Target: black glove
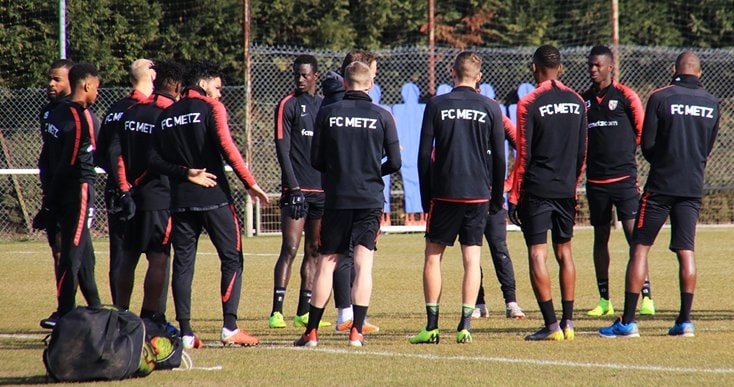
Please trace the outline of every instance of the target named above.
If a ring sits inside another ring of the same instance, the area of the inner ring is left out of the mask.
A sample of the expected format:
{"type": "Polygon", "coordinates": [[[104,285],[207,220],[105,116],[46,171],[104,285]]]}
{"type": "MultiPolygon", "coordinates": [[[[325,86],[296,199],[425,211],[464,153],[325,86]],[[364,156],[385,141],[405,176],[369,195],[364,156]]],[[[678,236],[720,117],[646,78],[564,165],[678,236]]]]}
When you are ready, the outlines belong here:
{"type": "Polygon", "coordinates": [[[510,221],[514,224],[519,227],[523,226],[522,225],[518,212],[518,210],[517,206],[513,204],[508,202],[508,216],[510,221]]]}
{"type": "Polygon", "coordinates": [[[32,221],[32,228],[36,230],[45,230],[51,225],[54,220],[53,212],[50,208],[46,207],[42,207],[39,211],[34,217],[32,221]]]}
{"type": "Polygon", "coordinates": [[[305,216],[306,204],[306,200],[304,195],[300,189],[294,189],[289,192],[287,200],[286,205],[291,206],[291,217],[296,220],[300,219],[300,218],[305,216]]]}
{"type": "Polygon", "coordinates": [[[131,192],[123,192],[119,198],[119,202],[121,209],[119,216],[123,221],[131,220],[134,216],[136,211],[136,206],[134,201],[130,193],[131,192]]]}

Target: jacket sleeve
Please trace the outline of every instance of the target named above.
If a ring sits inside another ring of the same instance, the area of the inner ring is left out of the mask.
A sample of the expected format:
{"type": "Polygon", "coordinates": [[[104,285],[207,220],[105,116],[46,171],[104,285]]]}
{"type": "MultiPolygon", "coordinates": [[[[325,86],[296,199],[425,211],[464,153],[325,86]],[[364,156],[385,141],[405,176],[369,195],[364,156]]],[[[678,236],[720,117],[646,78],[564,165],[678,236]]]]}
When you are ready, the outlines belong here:
{"type": "Polygon", "coordinates": [[[649,162],[653,160],[654,156],[654,150],[656,142],[658,127],[660,123],[658,115],[660,107],[655,94],[652,94],[649,98],[645,112],[641,140],[641,150],[645,159],[649,162]]]}
{"type": "Polygon", "coordinates": [[[231,135],[227,120],[227,114],[226,110],[222,104],[217,102],[211,105],[213,109],[212,112],[212,117],[214,124],[215,135],[218,141],[218,145],[223,156],[226,162],[230,165],[237,176],[243,183],[247,189],[257,184],[254,178],[251,174],[233,140],[231,135]]]}
{"type": "Polygon", "coordinates": [[[392,116],[389,112],[385,111],[383,115],[384,141],[383,146],[387,160],[381,165],[381,171],[382,177],[398,171],[401,167],[402,161],[401,162],[400,146],[395,122],[392,116]]]}
{"type": "Polygon", "coordinates": [[[490,206],[494,212],[498,211],[502,208],[504,201],[504,183],[506,167],[505,146],[504,147],[505,135],[505,126],[502,119],[504,116],[499,109],[499,106],[495,104],[492,108],[493,117],[490,138],[491,162],[491,170],[492,174],[491,191],[490,206]]]}
{"type": "Polygon", "coordinates": [[[295,117],[295,113],[292,108],[293,104],[287,103],[293,100],[293,95],[291,94],[280,101],[275,109],[275,145],[277,157],[286,186],[282,187],[284,189],[293,189],[299,187],[299,183],[295,174],[291,158],[291,142],[293,126],[293,122],[296,122],[295,117]]]}
{"type": "Polygon", "coordinates": [[[425,109],[423,117],[419,144],[417,165],[421,196],[421,201],[424,212],[429,212],[431,199],[431,169],[433,152],[434,132],[433,113],[435,109],[433,104],[429,102],[425,109]]]}
{"type": "Polygon", "coordinates": [[[511,203],[517,205],[522,194],[522,186],[523,178],[527,165],[532,155],[532,150],[528,140],[532,138],[533,124],[533,117],[528,111],[528,107],[524,100],[519,102],[517,109],[517,118],[516,159],[513,167],[512,186],[508,200],[511,203]]]}
{"type": "Polygon", "coordinates": [[[322,139],[324,135],[323,131],[328,130],[328,126],[323,124],[326,115],[323,108],[318,111],[314,127],[314,136],[312,140],[310,159],[312,167],[321,172],[326,172],[326,166],[322,151],[322,139]]]}
{"type": "Polygon", "coordinates": [[[163,138],[162,137],[161,122],[159,121],[156,125],[153,131],[151,144],[147,150],[147,159],[149,168],[153,171],[157,173],[163,174],[172,178],[183,180],[187,179],[188,169],[186,166],[179,165],[171,163],[165,160],[162,155],[163,138]]]}
{"type": "Polygon", "coordinates": [[[120,133],[124,128],[124,118],[121,125],[108,126],[106,130],[106,134],[108,137],[108,147],[106,155],[108,159],[109,170],[108,172],[112,178],[116,186],[123,192],[128,192],[131,186],[127,180],[125,162],[122,154],[121,137],[122,133],[120,133]]]}

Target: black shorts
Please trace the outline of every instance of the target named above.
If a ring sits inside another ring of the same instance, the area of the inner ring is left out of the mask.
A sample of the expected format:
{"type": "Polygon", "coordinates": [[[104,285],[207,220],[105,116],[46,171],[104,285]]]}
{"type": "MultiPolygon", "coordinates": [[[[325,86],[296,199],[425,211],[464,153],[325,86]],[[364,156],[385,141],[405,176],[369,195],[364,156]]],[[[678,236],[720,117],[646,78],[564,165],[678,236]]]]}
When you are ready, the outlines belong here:
{"type": "Polygon", "coordinates": [[[671,232],[671,238],[669,249],[673,251],[684,250],[694,250],[694,242],[697,222],[701,205],[701,198],[681,197],[645,192],[642,196],[638,214],[636,219],[632,237],[632,243],[648,246],[652,245],[668,216],[670,216],[671,232]]]}
{"type": "Polygon", "coordinates": [[[446,246],[453,246],[457,236],[461,245],[482,246],[489,206],[489,202],[473,203],[463,203],[438,200],[432,200],[427,221],[425,237],[429,241],[446,246]]]}
{"type": "Polygon", "coordinates": [[[547,232],[550,228],[553,243],[564,243],[570,241],[573,235],[573,227],[575,223],[576,205],[575,198],[553,199],[542,198],[526,193],[522,197],[518,206],[518,214],[523,227],[521,227],[527,246],[547,243],[547,232]]]}
{"type": "Polygon", "coordinates": [[[169,210],[156,210],[154,211],[138,211],[133,218],[127,221],[123,244],[125,250],[130,251],[164,253],[170,255],[172,224],[169,210]]]}
{"type": "Polygon", "coordinates": [[[587,197],[589,205],[590,222],[592,226],[606,225],[610,224],[612,219],[612,206],[616,207],[618,220],[622,221],[635,219],[639,202],[639,189],[637,183],[636,177],[631,177],[617,182],[603,184],[588,182],[586,184],[587,197]]]}
{"type": "MultiPolygon", "coordinates": [[[[324,214],[325,196],[325,192],[304,192],[306,202],[300,215],[299,218],[309,220],[317,220],[322,218],[324,214]]],[[[283,194],[280,199],[279,204],[281,211],[281,220],[283,217],[294,218],[293,213],[293,207],[286,204],[287,197],[283,194]]]]}
{"type": "Polygon", "coordinates": [[[378,236],[380,231],[380,220],[383,209],[326,209],[322,220],[320,238],[318,252],[324,254],[347,254],[349,250],[350,240],[355,245],[361,245],[371,250],[375,250],[378,236]]]}

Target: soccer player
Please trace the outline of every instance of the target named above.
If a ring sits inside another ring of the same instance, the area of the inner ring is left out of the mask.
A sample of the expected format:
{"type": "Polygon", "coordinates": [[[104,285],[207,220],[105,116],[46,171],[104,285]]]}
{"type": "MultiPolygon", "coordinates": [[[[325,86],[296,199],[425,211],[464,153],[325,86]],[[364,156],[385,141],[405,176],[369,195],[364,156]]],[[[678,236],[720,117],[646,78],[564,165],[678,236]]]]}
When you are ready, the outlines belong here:
{"type": "Polygon", "coordinates": [[[238,345],[247,346],[259,344],[259,340],[237,326],[237,312],[241,293],[243,262],[241,228],[224,167],[225,160],[253,198],[268,203],[268,196],[258,185],[246,165],[230,134],[226,108],[218,100],[221,95],[222,80],[219,68],[210,62],[195,62],[190,65],[185,81],[186,88],[181,99],[165,110],[160,116],[153,134],[153,146],[149,155],[152,164],[165,166],[160,170],[169,176],[171,187],[171,205],[173,229],[172,242],[174,251],[172,285],[177,320],[180,326],[184,347],[188,349],[201,347],[203,342],[195,335],[191,325],[191,291],[198,241],[202,230],[206,230],[219,255],[222,273],[220,286],[223,315],[223,327],[221,331],[221,342],[226,345],[238,345]],[[190,181],[191,175],[199,175],[203,170],[215,175],[216,185],[208,187],[199,185],[190,181]]]}
{"type": "Polygon", "coordinates": [[[571,243],[576,212],[576,190],[583,169],[586,150],[587,132],[586,108],[580,96],[557,79],[562,68],[560,51],[552,45],[542,45],[533,54],[531,69],[538,87],[519,101],[517,109],[517,154],[509,203],[515,207],[510,210],[510,219],[521,227],[528,250],[530,280],[544,320],[544,327],[524,339],[528,340],[573,340],[575,336],[573,321],[573,310],[576,276],[571,243]],[[546,263],[547,253],[547,229],[551,230],[553,249],[559,268],[562,309],[562,318],[559,324],[556,316],[551,293],[550,277],[546,263]]]}
{"type": "MultiPolygon", "coordinates": [[[[134,214],[134,210],[130,205],[131,201],[127,201],[127,208],[123,208],[120,199],[122,193],[112,177],[112,170],[118,163],[109,164],[108,154],[110,133],[121,131],[123,113],[133,105],[145,101],[151,94],[153,90],[153,84],[156,74],[152,60],[142,58],[136,60],[130,65],[128,78],[133,88],[129,95],[115,102],[107,111],[98,135],[95,162],[99,166],[108,172],[104,196],[107,211],[110,261],[109,272],[109,280],[113,304],[119,305],[128,304],[120,302],[117,297],[118,279],[118,267],[123,258],[123,240],[126,227],[126,219],[134,214]]],[[[163,296],[167,295],[166,291],[163,296]]]]}
{"type": "Polygon", "coordinates": [[[45,127],[44,138],[50,170],[43,197],[43,205],[53,222],[59,222],[60,254],[56,276],[58,305],[56,315],[60,319],[75,307],[76,290],[80,280],[80,273],[85,272],[90,276],[85,279],[85,296],[90,307],[99,306],[100,300],[94,276],[95,257],[89,229],[93,221],[94,185],[96,174],[93,161],[93,154],[95,143],[95,133],[99,126],[99,122],[89,108],[96,101],[100,79],[97,69],[91,64],[81,63],[73,66],[68,73],[71,92],[69,99],[55,108],[51,113],[45,127]]]}
{"type": "Polygon", "coordinates": [[[438,343],[440,338],[438,323],[440,298],[442,289],[441,262],[446,246],[452,246],[458,234],[462,253],[464,272],[462,287],[462,308],[456,336],[457,343],[467,343],[472,341],[470,330],[471,318],[480,284],[480,264],[482,240],[488,213],[497,214],[503,206],[503,188],[505,169],[504,142],[505,138],[500,107],[496,102],[477,93],[475,86],[481,78],[482,58],[474,52],[464,51],[455,58],[451,72],[454,87],[451,92],[431,99],[426,106],[422,122],[418,158],[418,168],[423,210],[428,216],[425,237],[425,256],[423,274],[423,284],[427,321],[425,328],[408,340],[411,344],[438,343]]]}
{"type": "Polygon", "coordinates": [[[372,267],[375,248],[380,229],[380,222],[384,201],[384,183],[382,176],[398,171],[401,165],[399,143],[394,120],[389,112],[372,103],[366,91],[372,87],[373,79],[369,66],[362,62],[353,62],[344,68],[346,91],[343,99],[321,109],[317,117],[311,153],[311,164],[324,174],[325,209],[319,246],[319,257],[310,306],[308,323],[304,334],[294,342],[295,346],[313,347],[318,345],[318,327],[331,292],[334,271],[338,263],[348,251],[351,242],[354,249],[355,282],[351,293],[354,313],[353,323],[349,335],[349,345],[360,347],[364,344],[363,325],[372,293],[372,267]],[[387,161],[381,162],[384,154],[387,161]]]}
{"type": "Polygon", "coordinates": [[[695,333],[691,317],[691,312],[697,276],[694,252],[695,231],[703,194],[704,170],[718,132],[720,115],[718,99],[705,90],[699,80],[702,74],[700,60],[695,53],[686,50],[677,57],[674,68],[674,76],[670,85],[654,91],[649,97],[646,108],[641,141],[641,147],[644,157],[650,164],[650,170],[634,225],[630,258],[627,266],[624,314],[610,326],[600,329],[600,335],[606,337],[640,337],[635,317],[635,310],[645,276],[648,271],[648,254],[664,222],[670,215],[671,237],[669,247],[677,256],[679,264],[679,279],[681,300],[679,313],[668,334],[672,336],[694,337],[695,333]]]}
{"type": "MultiPolygon", "coordinates": [[[[355,277],[353,254],[353,246],[350,244],[350,250],[340,260],[334,272],[333,284],[334,288],[334,300],[337,311],[336,332],[349,333],[353,324],[352,288],[355,277]]],[[[324,107],[343,99],[345,91],[345,86],[342,74],[344,74],[346,67],[353,62],[357,61],[365,63],[369,66],[373,82],[377,72],[377,56],[369,51],[357,49],[347,53],[338,71],[328,71],[322,83],[322,88],[324,96],[321,106],[324,107]]],[[[379,331],[379,326],[370,323],[369,321],[365,321],[362,328],[362,333],[373,333],[379,331]]]]}
{"type": "Polygon", "coordinates": [[[177,100],[182,86],[184,67],[176,62],[157,62],[154,67],[156,74],[153,94],[143,102],[132,106],[124,112],[121,125],[110,126],[108,155],[111,168],[110,175],[121,193],[120,199],[124,207],[131,208],[123,202],[132,200],[134,211],[126,222],[123,245],[124,254],[117,263],[116,274],[115,305],[128,310],[133,287],[136,267],[141,253],[146,253],[148,266],[144,282],[144,293],[140,317],[162,325],[167,323],[165,315],[167,290],[169,282],[171,222],[170,217],[170,191],[168,177],[154,171],[148,162],[148,151],[151,145],[151,134],[161,112],[177,100]]]}
{"type": "MultiPolygon", "coordinates": [[[[514,268],[506,241],[507,231],[507,210],[503,207],[495,214],[488,213],[486,225],[484,231],[484,236],[488,244],[493,264],[505,303],[505,310],[506,318],[519,319],[525,318],[525,314],[517,302],[514,268]]],[[[480,265],[480,285],[475,308],[472,314],[472,318],[488,317],[488,309],[486,305],[485,294],[483,284],[483,271],[480,265]]],[[[516,148],[516,127],[508,117],[504,115],[502,117],[505,136],[512,147],[516,148]]]]}
{"type": "MultiPolygon", "coordinates": [[[[71,87],[68,76],[69,71],[73,65],[72,61],[64,59],[53,61],[47,73],[48,79],[46,94],[49,103],[41,110],[40,119],[43,144],[38,163],[42,192],[46,193],[52,177],[52,172],[58,160],[54,159],[49,153],[49,145],[55,140],[50,137],[55,130],[49,126],[52,111],[62,103],[68,102],[71,91],[71,87]]],[[[33,220],[32,228],[46,231],[48,243],[51,248],[55,274],[57,277],[58,273],[61,246],[58,219],[52,216],[48,208],[42,207],[33,220]]],[[[79,269],[79,286],[88,303],[92,305],[100,303],[94,279],[93,268],[85,266],[79,269]]],[[[49,329],[54,328],[59,317],[58,313],[54,312],[48,317],[40,321],[41,327],[49,329]]]]}
{"type": "MultiPolygon", "coordinates": [[[[308,320],[309,303],[312,293],[313,278],[317,263],[317,245],[324,208],[324,193],[322,188],[321,173],[312,167],[310,163],[311,144],[314,132],[314,122],[323,98],[316,94],[316,83],[318,79],[318,64],[316,58],[311,55],[300,55],[295,59],[292,68],[296,90],[282,99],[278,104],[275,111],[275,139],[276,151],[281,171],[281,227],[282,241],[279,257],[274,268],[274,284],[272,308],[269,320],[269,328],[282,328],[286,326],[283,315],[283,304],[293,261],[298,251],[302,235],[305,231],[304,257],[300,269],[301,280],[300,293],[294,324],[297,327],[306,327],[308,320]]],[[[328,322],[322,321],[321,326],[330,326],[328,322]]]]}
{"type": "MultiPolygon", "coordinates": [[[[639,189],[637,183],[637,164],[635,154],[640,138],[644,114],[642,105],[638,96],[633,90],[613,80],[613,53],[607,46],[596,46],[591,49],[588,59],[588,71],[593,85],[581,95],[586,102],[588,121],[587,178],[586,189],[589,206],[590,221],[594,229],[593,259],[600,299],[596,307],[586,314],[590,316],[614,315],[614,309],[610,300],[609,277],[610,252],[608,247],[612,218],[612,206],[616,207],[617,217],[621,222],[625,237],[629,244],[639,199],[639,189]]],[[[639,314],[654,315],[655,309],[651,294],[649,281],[646,277],[642,290],[643,297],[639,314]]]]}

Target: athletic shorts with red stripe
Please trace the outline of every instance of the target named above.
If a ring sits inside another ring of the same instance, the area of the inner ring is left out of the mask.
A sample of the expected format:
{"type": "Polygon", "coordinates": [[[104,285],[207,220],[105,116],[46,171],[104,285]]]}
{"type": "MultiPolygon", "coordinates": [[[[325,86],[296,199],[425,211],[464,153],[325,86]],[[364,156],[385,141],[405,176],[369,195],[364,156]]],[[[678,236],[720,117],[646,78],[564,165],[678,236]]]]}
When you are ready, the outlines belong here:
{"type": "Polygon", "coordinates": [[[124,235],[124,248],[128,251],[149,253],[147,252],[170,254],[172,227],[172,222],[169,210],[156,210],[152,211],[138,211],[133,218],[126,222],[126,231],[124,235]]]}
{"type": "Polygon", "coordinates": [[[573,236],[573,228],[575,221],[576,210],[575,208],[576,202],[574,198],[552,199],[538,197],[528,193],[524,193],[521,198],[518,207],[518,214],[522,225],[521,227],[527,246],[547,243],[547,230],[551,230],[552,243],[565,243],[571,240],[573,236]]]}
{"type": "Polygon", "coordinates": [[[337,254],[346,255],[349,251],[350,240],[355,245],[361,245],[370,250],[375,250],[380,231],[380,220],[383,209],[380,208],[376,209],[325,209],[322,221],[318,252],[324,254],[337,254]]]}
{"type": "Polygon", "coordinates": [[[612,219],[612,206],[616,207],[617,215],[618,220],[622,221],[635,219],[639,203],[639,189],[637,183],[636,177],[629,177],[620,181],[609,183],[595,183],[587,181],[586,186],[586,192],[589,205],[590,222],[592,226],[609,225],[612,219]]]}
{"type": "Polygon", "coordinates": [[[58,313],[63,316],[75,307],[75,303],[77,287],[81,288],[89,306],[100,306],[100,299],[94,275],[95,265],[95,259],[90,230],[93,220],[95,195],[93,182],[84,182],[82,183],[72,183],[74,191],[65,192],[66,197],[59,210],[58,216],[60,227],[59,231],[60,235],[61,250],[57,273],[57,283],[58,313]]]}
{"type": "Polygon", "coordinates": [[[669,248],[671,251],[686,250],[694,250],[696,227],[702,202],[701,198],[689,197],[679,197],[649,192],[645,192],[641,198],[631,242],[651,247],[666,220],[670,215],[671,237],[669,248]]]}
{"type": "Polygon", "coordinates": [[[429,241],[446,246],[453,246],[458,235],[460,245],[471,246],[482,246],[489,207],[489,202],[469,203],[459,202],[455,202],[432,199],[427,221],[425,237],[429,241]]]}
{"type": "Polygon", "coordinates": [[[217,208],[200,211],[194,211],[172,212],[173,228],[173,236],[172,240],[174,253],[172,280],[172,289],[176,313],[176,320],[191,320],[191,292],[198,241],[202,231],[206,230],[211,241],[217,250],[221,264],[221,275],[220,290],[223,313],[237,316],[241,290],[243,263],[242,247],[240,223],[233,204],[226,204],[217,208]]]}

